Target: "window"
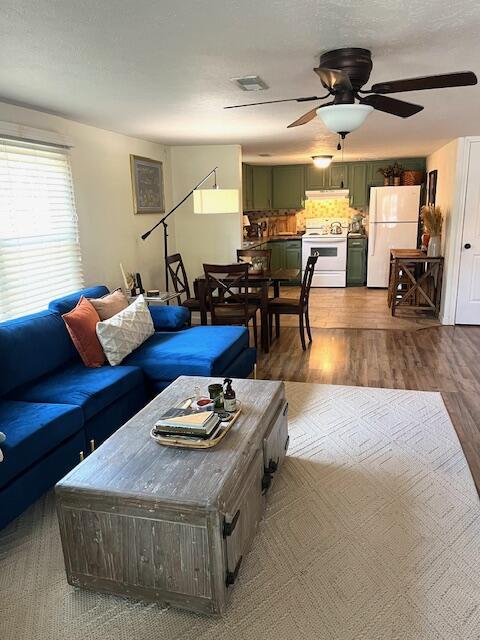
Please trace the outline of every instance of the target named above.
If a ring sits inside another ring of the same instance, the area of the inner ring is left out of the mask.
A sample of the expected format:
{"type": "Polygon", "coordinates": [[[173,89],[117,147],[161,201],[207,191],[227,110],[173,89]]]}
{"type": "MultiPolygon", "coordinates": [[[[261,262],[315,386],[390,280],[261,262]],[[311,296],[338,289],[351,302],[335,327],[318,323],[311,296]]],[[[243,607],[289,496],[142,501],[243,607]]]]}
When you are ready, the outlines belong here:
{"type": "Polygon", "coordinates": [[[0,321],[31,313],[46,308],[50,300],[78,289],[84,285],[72,180],[67,149],[58,147],[0,139],[0,321]]]}

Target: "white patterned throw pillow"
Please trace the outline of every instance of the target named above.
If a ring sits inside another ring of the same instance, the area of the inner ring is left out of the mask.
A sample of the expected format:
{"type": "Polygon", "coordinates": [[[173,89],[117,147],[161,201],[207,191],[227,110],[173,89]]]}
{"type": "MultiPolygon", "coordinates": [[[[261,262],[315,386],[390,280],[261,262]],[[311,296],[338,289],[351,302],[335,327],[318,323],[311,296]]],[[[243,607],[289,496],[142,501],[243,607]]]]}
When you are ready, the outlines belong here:
{"type": "Polygon", "coordinates": [[[97,335],[110,365],[114,366],[120,364],[126,356],[132,352],[154,333],[154,327],[151,315],[143,296],[141,294],[132,304],[107,320],[98,322],[96,328],[97,335]]]}

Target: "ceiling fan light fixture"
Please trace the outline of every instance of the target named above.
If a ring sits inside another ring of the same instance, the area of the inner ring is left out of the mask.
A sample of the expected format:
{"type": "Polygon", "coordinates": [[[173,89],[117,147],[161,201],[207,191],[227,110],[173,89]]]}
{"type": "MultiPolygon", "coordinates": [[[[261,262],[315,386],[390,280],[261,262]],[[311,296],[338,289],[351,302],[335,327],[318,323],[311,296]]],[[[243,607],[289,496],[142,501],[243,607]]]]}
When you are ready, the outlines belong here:
{"type": "Polygon", "coordinates": [[[312,156],[312,160],[314,165],[318,168],[322,168],[324,169],[329,167],[333,159],[333,156],[329,155],[318,155],[316,156],[312,156]]]}
{"type": "Polygon", "coordinates": [[[329,130],[336,133],[349,133],[357,129],[363,124],[368,116],[373,110],[373,106],[362,104],[336,104],[318,108],[316,112],[318,116],[329,130]]]}

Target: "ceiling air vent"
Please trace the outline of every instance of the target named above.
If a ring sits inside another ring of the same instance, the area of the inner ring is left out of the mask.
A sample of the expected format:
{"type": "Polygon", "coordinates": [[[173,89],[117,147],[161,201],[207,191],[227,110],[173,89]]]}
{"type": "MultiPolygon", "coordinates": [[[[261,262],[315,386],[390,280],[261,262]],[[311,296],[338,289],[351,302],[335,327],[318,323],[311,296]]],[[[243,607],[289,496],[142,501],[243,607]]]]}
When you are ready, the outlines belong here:
{"type": "Polygon", "coordinates": [[[231,81],[237,84],[242,90],[247,91],[256,91],[268,89],[268,85],[258,76],[244,76],[246,77],[235,78],[231,78],[231,81]]]}

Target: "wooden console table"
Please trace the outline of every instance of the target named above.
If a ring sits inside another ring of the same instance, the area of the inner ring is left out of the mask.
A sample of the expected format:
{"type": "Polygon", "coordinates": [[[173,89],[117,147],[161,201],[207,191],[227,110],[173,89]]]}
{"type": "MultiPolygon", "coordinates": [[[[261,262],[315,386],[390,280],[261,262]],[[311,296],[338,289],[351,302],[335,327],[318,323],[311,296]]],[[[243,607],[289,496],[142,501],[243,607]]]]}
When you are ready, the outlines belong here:
{"type": "Polygon", "coordinates": [[[284,383],[275,381],[235,380],[234,387],[242,405],[241,414],[224,439],[215,448],[198,450],[163,447],[150,438],[150,429],[164,412],[194,394],[196,386],[205,391],[209,383],[222,381],[217,379],[181,376],[73,470],[56,487],[57,510],[68,582],[75,586],[168,604],[202,613],[219,614],[224,612],[230,592],[264,511],[267,492],[285,456],[288,443],[287,408],[284,383]]]}
{"type": "Polygon", "coordinates": [[[420,250],[414,249],[391,249],[388,303],[394,317],[398,308],[407,308],[411,310],[432,312],[434,316],[438,316],[440,308],[444,261],[444,257],[430,257],[420,250]]]}

